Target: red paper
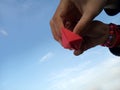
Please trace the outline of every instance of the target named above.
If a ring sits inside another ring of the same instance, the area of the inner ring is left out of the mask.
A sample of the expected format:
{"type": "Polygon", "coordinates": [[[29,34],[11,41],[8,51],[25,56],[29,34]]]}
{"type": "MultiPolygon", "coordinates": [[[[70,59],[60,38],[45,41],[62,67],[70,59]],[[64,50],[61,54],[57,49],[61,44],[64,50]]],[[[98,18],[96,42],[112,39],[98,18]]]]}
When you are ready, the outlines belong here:
{"type": "Polygon", "coordinates": [[[73,49],[71,50],[76,50],[80,49],[82,41],[82,37],[76,34],[65,28],[62,28],[61,32],[62,34],[62,46],[67,49],[71,49],[69,50],[73,49]]]}

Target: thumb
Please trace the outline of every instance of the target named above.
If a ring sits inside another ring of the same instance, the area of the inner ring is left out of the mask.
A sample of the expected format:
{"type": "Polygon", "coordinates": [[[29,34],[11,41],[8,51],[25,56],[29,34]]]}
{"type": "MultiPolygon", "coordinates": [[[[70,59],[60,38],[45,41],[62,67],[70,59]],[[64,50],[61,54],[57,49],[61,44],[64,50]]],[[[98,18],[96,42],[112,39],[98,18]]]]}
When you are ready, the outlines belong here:
{"type": "Polygon", "coordinates": [[[73,32],[77,34],[81,35],[85,34],[83,33],[87,31],[84,31],[85,29],[92,20],[94,18],[90,16],[92,15],[87,14],[83,14],[83,15],[78,22],[75,27],[73,31],[73,32]]]}

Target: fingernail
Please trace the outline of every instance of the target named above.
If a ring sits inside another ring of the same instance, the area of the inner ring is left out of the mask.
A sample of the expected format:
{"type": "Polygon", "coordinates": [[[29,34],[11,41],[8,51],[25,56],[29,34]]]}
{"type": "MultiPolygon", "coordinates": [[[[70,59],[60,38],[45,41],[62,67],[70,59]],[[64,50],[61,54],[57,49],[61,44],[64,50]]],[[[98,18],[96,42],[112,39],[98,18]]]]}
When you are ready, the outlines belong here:
{"type": "Polygon", "coordinates": [[[74,50],[74,55],[78,56],[79,55],[83,53],[81,50],[76,50],[75,52],[74,50]]]}

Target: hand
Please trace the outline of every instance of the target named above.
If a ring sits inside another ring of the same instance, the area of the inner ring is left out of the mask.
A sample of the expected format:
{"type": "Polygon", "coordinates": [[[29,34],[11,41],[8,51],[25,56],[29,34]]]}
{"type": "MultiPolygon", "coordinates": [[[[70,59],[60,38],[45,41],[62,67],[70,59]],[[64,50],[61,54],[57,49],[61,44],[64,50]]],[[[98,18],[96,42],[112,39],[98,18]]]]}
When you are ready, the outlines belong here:
{"type": "Polygon", "coordinates": [[[76,51],[74,51],[75,56],[76,55],[80,55],[81,54],[88,49],[89,49],[98,45],[102,44],[108,39],[109,31],[109,25],[103,23],[99,21],[94,21],[90,23],[88,27],[87,25],[86,31],[88,31],[84,33],[83,40],[84,40],[82,44],[80,49],[76,51]]]}
{"type": "Polygon", "coordinates": [[[73,2],[70,1],[72,0],[61,0],[59,6],[58,6],[56,11],[53,17],[50,22],[50,24],[53,36],[55,37],[53,38],[59,42],[61,42],[61,32],[60,31],[63,27],[68,28],[73,31],[73,27],[74,28],[76,24],[79,20],[81,16],[78,9],[76,7],[73,2]]]}
{"type": "Polygon", "coordinates": [[[61,42],[61,33],[60,31],[62,27],[63,27],[67,28],[76,33],[82,35],[84,34],[85,28],[93,19],[95,17],[100,13],[106,4],[107,0],[61,0],[59,5],[53,17],[50,22],[50,26],[51,26],[52,33],[55,39],[56,40],[60,42],[61,42]]]}

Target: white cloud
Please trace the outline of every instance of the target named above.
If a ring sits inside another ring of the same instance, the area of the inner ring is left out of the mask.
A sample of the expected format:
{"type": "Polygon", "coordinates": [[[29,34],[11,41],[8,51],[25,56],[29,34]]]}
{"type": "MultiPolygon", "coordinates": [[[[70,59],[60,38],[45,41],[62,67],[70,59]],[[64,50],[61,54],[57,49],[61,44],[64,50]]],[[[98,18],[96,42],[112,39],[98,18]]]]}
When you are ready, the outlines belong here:
{"type": "Polygon", "coordinates": [[[52,58],[54,55],[52,52],[50,52],[46,54],[40,59],[40,62],[44,62],[52,58]]]}
{"type": "Polygon", "coordinates": [[[87,66],[92,63],[85,64],[80,67],[80,65],[76,67],[68,69],[63,70],[63,72],[57,74],[57,73],[53,75],[52,80],[51,79],[50,83],[51,81],[50,90],[120,90],[120,58],[114,57],[114,58],[106,60],[105,61],[94,66],[92,66],[89,68],[82,67],[84,66],[88,67],[87,66]],[[53,77],[54,77],[56,78],[53,79],[53,77]]]}
{"type": "Polygon", "coordinates": [[[81,64],[80,64],[76,67],[69,68],[65,68],[65,69],[61,71],[56,73],[52,73],[51,76],[52,76],[50,80],[56,80],[56,78],[59,79],[61,79],[65,77],[65,78],[68,77],[69,79],[69,75],[72,76],[73,75],[74,77],[74,73],[76,73],[85,69],[87,66],[88,65],[92,62],[88,61],[86,62],[85,62],[81,64]]]}
{"type": "Polygon", "coordinates": [[[8,32],[6,30],[2,29],[0,29],[0,35],[7,36],[8,36],[8,32]]]}

